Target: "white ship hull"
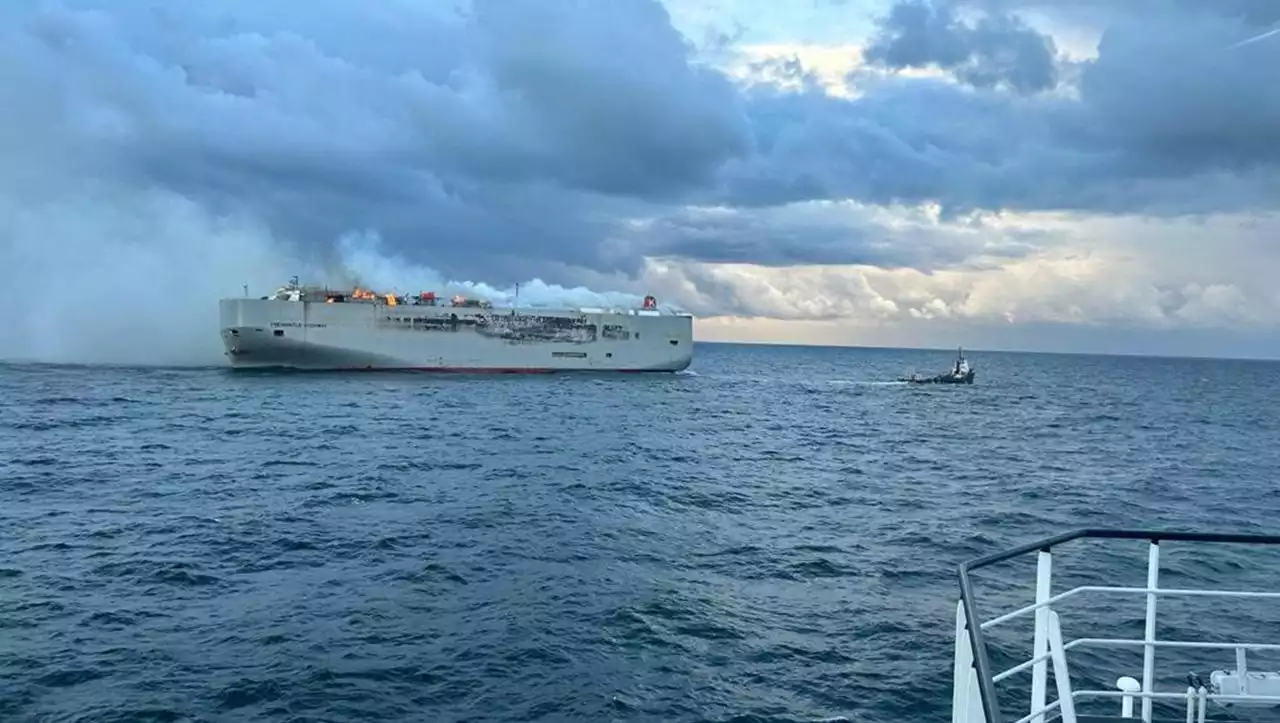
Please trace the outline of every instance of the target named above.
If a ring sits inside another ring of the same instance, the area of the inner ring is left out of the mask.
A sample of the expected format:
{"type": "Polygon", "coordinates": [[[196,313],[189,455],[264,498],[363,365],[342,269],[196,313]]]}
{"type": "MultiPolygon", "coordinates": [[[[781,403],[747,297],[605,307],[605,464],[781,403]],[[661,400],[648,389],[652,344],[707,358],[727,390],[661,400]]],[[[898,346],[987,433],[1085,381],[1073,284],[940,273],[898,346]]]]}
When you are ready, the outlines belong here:
{"type": "Polygon", "coordinates": [[[231,365],[236,368],[282,368],[316,370],[402,370],[529,373],[563,371],[681,371],[692,363],[692,316],[653,311],[553,310],[524,310],[359,303],[330,303],[281,299],[230,298],[220,301],[221,336],[231,365]]]}

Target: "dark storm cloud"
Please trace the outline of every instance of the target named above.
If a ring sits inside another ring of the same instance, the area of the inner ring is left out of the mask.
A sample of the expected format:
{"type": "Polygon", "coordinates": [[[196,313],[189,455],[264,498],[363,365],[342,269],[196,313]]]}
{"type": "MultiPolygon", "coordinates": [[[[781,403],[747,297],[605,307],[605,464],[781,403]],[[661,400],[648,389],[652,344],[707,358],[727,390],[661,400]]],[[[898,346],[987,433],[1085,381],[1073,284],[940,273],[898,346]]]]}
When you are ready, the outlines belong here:
{"type": "Polygon", "coordinates": [[[951,4],[907,0],[890,12],[867,56],[884,66],[951,68],[957,80],[882,78],[861,71],[853,78],[863,93],[850,100],[811,94],[796,97],[758,88],[748,98],[759,152],[746,160],[731,159],[723,200],[762,205],[812,198],[851,197],[877,203],[938,201],[948,214],[983,208],[1173,214],[1276,207],[1280,141],[1280,42],[1261,42],[1238,48],[1229,47],[1259,30],[1240,18],[1247,5],[1166,5],[1163,15],[1118,14],[1103,35],[1097,58],[1080,64],[1072,93],[1048,87],[1044,63],[1052,46],[1034,31],[1007,17],[960,21],[951,4]],[[1025,92],[999,92],[988,87],[998,80],[1025,92]],[[987,57],[1000,57],[1002,64],[984,67],[987,57]]]}
{"type": "Polygon", "coordinates": [[[998,13],[1008,13],[1023,10],[1047,11],[1058,17],[1083,17],[1090,20],[1112,18],[1123,15],[1150,17],[1205,12],[1221,17],[1238,19],[1252,25],[1268,25],[1280,21],[1280,4],[1272,0],[1146,0],[1126,0],[1119,2],[1112,0],[949,0],[952,6],[977,8],[998,13]]]}
{"type": "Polygon", "coordinates": [[[725,200],[768,206],[779,202],[849,197],[879,204],[914,203],[936,199],[956,210],[1006,205],[1010,194],[1038,193],[1055,180],[1046,178],[1027,189],[1011,173],[1028,166],[1054,166],[1052,154],[1060,152],[1044,119],[1073,109],[1058,99],[1013,100],[1000,95],[967,92],[942,80],[924,79],[906,83],[889,80],[872,82],[858,100],[845,100],[812,93],[801,97],[764,90],[753,93],[751,106],[756,125],[758,156],[731,165],[725,200]]]}
{"type": "MultiPolygon", "coordinates": [[[[457,13],[437,3],[320,1],[293,4],[221,0],[176,9],[138,0],[68,0],[61,5],[21,0],[0,6],[0,102],[10,115],[0,133],[0,180],[11,195],[56,187],[67,177],[174,190],[215,211],[241,212],[265,219],[277,237],[320,252],[347,230],[378,229],[389,248],[453,275],[504,282],[541,263],[633,272],[645,254],[764,263],[952,264],[993,249],[939,232],[889,230],[873,221],[807,219],[801,214],[752,217],[753,209],[786,202],[849,198],[872,204],[938,202],[949,216],[973,209],[1076,209],[1088,211],[1178,213],[1275,206],[1280,134],[1280,41],[1223,50],[1260,29],[1273,4],[1134,0],[1149,11],[1115,14],[1096,59],[1073,70],[1079,86],[1065,94],[1054,41],[1003,11],[1042,5],[1028,0],[966,0],[954,3],[902,2],[885,17],[866,58],[881,69],[940,67],[956,80],[859,73],[855,99],[827,97],[799,61],[772,61],[756,70],[801,84],[803,93],[735,89],[723,74],[701,66],[656,0],[476,0],[457,13]],[[680,210],[683,204],[711,204],[746,211],[715,215],[680,210]]],[[[998,252],[1014,256],[1032,247],[1024,238],[998,252]]]]}
{"type": "Polygon", "coordinates": [[[879,32],[865,52],[865,60],[895,69],[936,67],[953,72],[958,79],[976,87],[987,88],[1005,85],[1020,93],[1029,93],[1053,88],[1057,82],[1056,49],[1052,39],[1032,29],[1015,17],[1007,15],[986,15],[971,25],[962,22],[949,5],[916,0],[908,0],[894,6],[883,21],[879,32]]]}
{"type": "Polygon", "coordinates": [[[591,267],[603,263],[595,247],[616,221],[618,206],[636,210],[710,185],[724,160],[749,152],[749,126],[736,92],[723,74],[690,63],[690,49],[656,2],[581,3],[574,0],[476,0],[462,16],[393,6],[366,13],[361,4],[333,0],[299,9],[224,0],[200,10],[155,12],[142,2],[83,2],[55,7],[23,2],[0,12],[12,20],[6,51],[29,85],[30,98],[43,113],[27,128],[10,129],[15,145],[23,135],[57,136],[54,146],[94,151],[98,173],[139,185],[159,184],[220,208],[249,209],[269,219],[281,235],[299,242],[327,244],[343,230],[376,226],[393,246],[415,249],[453,273],[483,274],[483,254],[546,257],[591,267]]]}
{"type": "Polygon", "coordinates": [[[865,264],[888,268],[910,267],[925,271],[958,266],[977,256],[1017,258],[1052,243],[1045,235],[1023,232],[1000,232],[977,224],[966,234],[955,228],[939,228],[921,218],[889,230],[866,209],[839,204],[810,207],[771,209],[755,214],[740,214],[720,209],[679,211],[659,219],[643,231],[644,247],[652,254],[690,257],[713,262],[746,263],[778,267],[815,264],[865,264]]]}

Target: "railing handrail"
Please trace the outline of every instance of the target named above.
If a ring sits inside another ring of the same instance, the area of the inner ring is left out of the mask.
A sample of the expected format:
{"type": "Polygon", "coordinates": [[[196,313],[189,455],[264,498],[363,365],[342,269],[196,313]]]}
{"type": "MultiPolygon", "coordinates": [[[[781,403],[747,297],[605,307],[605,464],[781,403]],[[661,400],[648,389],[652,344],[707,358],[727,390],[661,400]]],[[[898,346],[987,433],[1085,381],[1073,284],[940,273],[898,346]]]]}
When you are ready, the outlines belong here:
{"type": "Polygon", "coordinates": [[[1264,545],[1280,545],[1280,535],[1228,533],[1199,533],[1168,530],[1154,530],[1083,528],[1031,542],[962,563],[959,567],[961,602],[973,658],[981,704],[987,723],[1006,723],[997,702],[995,683],[983,628],[982,618],[978,613],[970,572],[1033,552],[1048,552],[1053,548],[1078,539],[1115,539],[1142,540],[1154,544],[1164,541],[1264,545]]]}
{"type": "MultiPolygon", "coordinates": [[[[1080,647],[1090,646],[1101,647],[1141,647],[1149,645],[1159,648],[1169,648],[1223,650],[1280,651],[1280,644],[1234,642],[1159,640],[1148,641],[1140,639],[1116,638],[1097,638],[1083,637],[1067,641],[1063,648],[1068,651],[1080,647]]],[[[1023,673],[1032,668],[1037,663],[1050,660],[1050,652],[1028,659],[994,675],[993,682],[1001,682],[1019,673],[1023,673]]]]}
{"type": "Polygon", "coordinates": [[[1275,545],[1280,544],[1280,535],[1270,535],[1239,533],[1196,533],[1173,531],[1093,528],[1083,528],[1028,543],[1000,552],[990,554],[962,563],[961,570],[970,571],[1002,562],[1031,552],[1042,551],[1082,538],[1143,540],[1151,542],[1172,541],[1241,544],[1256,544],[1275,545]]]}
{"type": "Polygon", "coordinates": [[[1039,609],[1086,592],[1116,593],[1173,597],[1211,597],[1273,599],[1280,598],[1280,591],[1215,590],[1191,588],[1160,588],[1082,585],[1053,596],[1041,602],[1031,604],[982,622],[981,627],[985,630],[1026,615],[1039,609]]]}

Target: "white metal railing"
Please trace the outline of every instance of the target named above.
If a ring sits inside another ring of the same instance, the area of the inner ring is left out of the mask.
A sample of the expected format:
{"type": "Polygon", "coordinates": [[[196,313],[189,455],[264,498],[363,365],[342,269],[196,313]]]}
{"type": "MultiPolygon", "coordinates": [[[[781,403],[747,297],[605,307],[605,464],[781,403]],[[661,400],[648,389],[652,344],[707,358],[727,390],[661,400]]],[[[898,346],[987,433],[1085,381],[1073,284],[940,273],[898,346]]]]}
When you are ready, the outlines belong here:
{"type": "Polygon", "coordinates": [[[1198,597],[1252,599],[1280,599],[1280,592],[1160,588],[1160,539],[1267,544],[1280,544],[1280,537],[1127,531],[1086,530],[1061,536],[976,561],[961,567],[961,599],[958,603],[952,713],[952,723],[1044,723],[1055,718],[1068,723],[1076,723],[1075,702],[1086,699],[1120,698],[1121,718],[1132,718],[1135,699],[1141,703],[1140,720],[1150,723],[1155,700],[1178,700],[1186,702],[1186,720],[1204,722],[1209,704],[1280,705],[1280,674],[1249,675],[1247,656],[1249,651],[1280,651],[1280,643],[1160,640],[1157,636],[1157,604],[1161,597],[1198,597]],[[1056,595],[1052,594],[1053,546],[1082,537],[1148,539],[1147,583],[1145,587],[1080,586],[1056,595]],[[1141,639],[1087,637],[1064,641],[1055,604],[1086,593],[1099,593],[1145,597],[1144,633],[1141,639]],[[1038,551],[1035,603],[971,626],[971,618],[978,621],[969,571],[1033,551],[1038,551]],[[1142,648],[1143,656],[1141,682],[1126,676],[1117,680],[1117,690],[1072,690],[1066,653],[1080,647],[1142,648]],[[1156,650],[1165,649],[1235,650],[1236,670],[1211,672],[1209,684],[1189,685],[1184,692],[1154,691],[1156,650]],[[1033,656],[1003,671],[992,672],[986,651],[985,630],[1034,614],[1033,656]],[[996,702],[994,685],[1031,670],[1031,699],[1029,713],[1015,721],[1006,722],[996,702]],[[1057,700],[1047,702],[1049,666],[1053,668],[1057,700]]]}

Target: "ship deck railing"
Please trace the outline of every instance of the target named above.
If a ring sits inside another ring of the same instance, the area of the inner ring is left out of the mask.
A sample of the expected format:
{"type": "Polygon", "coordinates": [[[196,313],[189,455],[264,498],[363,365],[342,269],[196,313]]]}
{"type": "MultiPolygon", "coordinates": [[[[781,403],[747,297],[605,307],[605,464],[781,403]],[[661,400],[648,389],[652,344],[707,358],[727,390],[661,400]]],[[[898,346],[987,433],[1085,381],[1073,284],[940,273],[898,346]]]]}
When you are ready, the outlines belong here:
{"type": "MultiPolygon", "coordinates": [[[[425,304],[411,301],[412,297],[397,297],[407,299],[396,303],[394,307],[450,309],[470,309],[488,312],[540,312],[544,311],[632,316],[693,317],[692,313],[679,308],[665,307],[650,308],[636,307],[613,307],[534,305],[498,305],[491,302],[489,306],[467,305],[455,305],[450,302],[444,302],[425,304]]],[[[319,293],[305,293],[295,300],[282,295],[264,296],[257,300],[306,302],[318,304],[326,303],[328,291],[324,290],[319,293]]],[[[391,307],[386,301],[384,294],[373,297],[347,297],[342,301],[333,303],[356,304],[366,304],[374,306],[391,307]]]]}
{"type": "Polygon", "coordinates": [[[1280,592],[1160,587],[1161,542],[1268,546],[1280,553],[1280,535],[1219,534],[1119,529],[1082,529],[1046,538],[964,563],[959,569],[960,597],[956,607],[952,723],[1103,723],[1181,721],[1204,723],[1211,706],[1280,707],[1280,673],[1250,674],[1248,663],[1249,652],[1280,651],[1280,644],[1262,641],[1168,640],[1157,638],[1159,601],[1163,598],[1190,597],[1231,600],[1252,599],[1279,600],[1280,592]],[[1146,586],[1083,585],[1053,594],[1054,550],[1080,539],[1146,541],[1146,586]],[[1064,601],[1100,595],[1136,597],[1145,602],[1144,631],[1142,639],[1095,637],[1064,639],[1059,608],[1064,601]],[[1035,602],[987,619],[981,617],[974,590],[973,572],[1034,553],[1036,557],[1035,602]],[[1114,689],[1074,689],[1068,654],[1086,648],[1128,648],[1142,651],[1141,681],[1125,675],[1119,678],[1114,689]],[[1209,678],[1228,676],[1231,685],[1217,685],[1189,675],[1186,688],[1156,690],[1158,651],[1173,649],[1235,653],[1235,670],[1214,670],[1209,678]],[[994,670],[988,632],[1012,621],[1034,617],[1031,656],[1004,670],[994,670]],[[1001,708],[996,685],[1019,679],[1024,680],[1029,673],[1031,686],[1028,712],[1012,714],[1001,708]],[[1180,708],[1178,718],[1152,718],[1156,701],[1165,701],[1180,708]],[[1086,714],[1077,709],[1106,704],[1106,712],[1086,714]],[[1051,669],[1057,699],[1047,701],[1051,669]]]}

